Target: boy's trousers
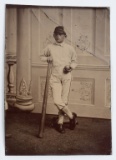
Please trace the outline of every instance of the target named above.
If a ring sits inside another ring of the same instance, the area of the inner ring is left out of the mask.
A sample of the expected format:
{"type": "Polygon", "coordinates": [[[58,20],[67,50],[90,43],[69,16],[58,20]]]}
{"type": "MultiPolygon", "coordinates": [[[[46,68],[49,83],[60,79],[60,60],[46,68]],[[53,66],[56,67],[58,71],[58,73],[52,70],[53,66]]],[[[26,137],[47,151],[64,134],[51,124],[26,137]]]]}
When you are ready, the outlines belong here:
{"type": "Polygon", "coordinates": [[[50,85],[52,89],[54,103],[57,107],[59,111],[59,116],[58,123],[62,124],[64,119],[64,115],[61,110],[62,109],[66,106],[67,108],[68,106],[67,107],[68,103],[68,99],[71,83],[71,74],[70,72],[66,74],[63,73],[62,75],[51,75],[50,81],[50,85]]]}

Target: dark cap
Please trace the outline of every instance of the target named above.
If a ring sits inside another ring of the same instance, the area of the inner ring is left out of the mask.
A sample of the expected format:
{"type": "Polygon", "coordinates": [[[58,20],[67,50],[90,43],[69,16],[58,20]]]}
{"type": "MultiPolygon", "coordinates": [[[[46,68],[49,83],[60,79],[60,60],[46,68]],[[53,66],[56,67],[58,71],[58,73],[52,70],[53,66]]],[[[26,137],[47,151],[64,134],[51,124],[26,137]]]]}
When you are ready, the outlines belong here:
{"type": "Polygon", "coordinates": [[[63,35],[67,36],[65,30],[64,32],[64,27],[62,26],[57,26],[54,31],[54,34],[59,34],[57,33],[61,34],[65,34],[63,35]]]}

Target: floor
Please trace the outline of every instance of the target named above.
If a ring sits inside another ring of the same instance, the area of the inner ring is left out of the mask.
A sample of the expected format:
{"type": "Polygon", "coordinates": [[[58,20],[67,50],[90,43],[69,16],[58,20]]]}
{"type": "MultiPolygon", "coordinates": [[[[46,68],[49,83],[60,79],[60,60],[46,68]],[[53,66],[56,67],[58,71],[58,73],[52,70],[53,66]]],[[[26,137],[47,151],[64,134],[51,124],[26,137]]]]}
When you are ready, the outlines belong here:
{"type": "Polygon", "coordinates": [[[44,137],[42,138],[38,138],[39,125],[40,119],[40,114],[31,113],[25,112],[8,112],[6,118],[6,132],[12,134],[12,138],[6,138],[5,144],[6,146],[6,155],[110,155],[111,153],[111,120],[101,119],[90,118],[86,118],[78,117],[78,124],[75,129],[73,131],[68,128],[69,126],[68,120],[67,119],[65,125],[66,129],[66,133],[62,134],[56,131],[51,125],[52,120],[55,115],[46,115],[46,121],[44,133],[44,137]]]}

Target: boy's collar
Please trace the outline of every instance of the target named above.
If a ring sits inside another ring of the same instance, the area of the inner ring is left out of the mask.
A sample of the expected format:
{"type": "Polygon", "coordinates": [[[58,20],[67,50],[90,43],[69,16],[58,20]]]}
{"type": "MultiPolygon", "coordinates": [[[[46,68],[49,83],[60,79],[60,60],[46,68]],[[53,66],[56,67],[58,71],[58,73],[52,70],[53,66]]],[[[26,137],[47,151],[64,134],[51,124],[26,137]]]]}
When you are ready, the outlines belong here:
{"type": "Polygon", "coordinates": [[[65,43],[64,42],[60,43],[55,42],[54,44],[58,45],[59,46],[64,46],[65,43]]]}

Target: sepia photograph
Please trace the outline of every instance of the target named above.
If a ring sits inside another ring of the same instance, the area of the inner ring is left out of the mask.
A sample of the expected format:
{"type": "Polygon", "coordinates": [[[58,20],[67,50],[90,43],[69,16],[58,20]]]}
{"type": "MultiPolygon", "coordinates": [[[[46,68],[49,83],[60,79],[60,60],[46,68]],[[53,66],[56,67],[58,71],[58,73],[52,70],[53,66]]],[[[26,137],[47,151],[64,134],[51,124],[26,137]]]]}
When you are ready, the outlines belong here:
{"type": "Polygon", "coordinates": [[[110,41],[110,7],[68,7],[60,6],[56,7],[52,6],[16,5],[7,4],[5,7],[5,44],[4,53],[5,57],[4,66],[4,98],[5,112],[4,116],[5,124],[5,155],[7,156],[52,155],[112,155],[112,133],[111,124],[112,120],[111,109],[111,74],[110,41]]]}

